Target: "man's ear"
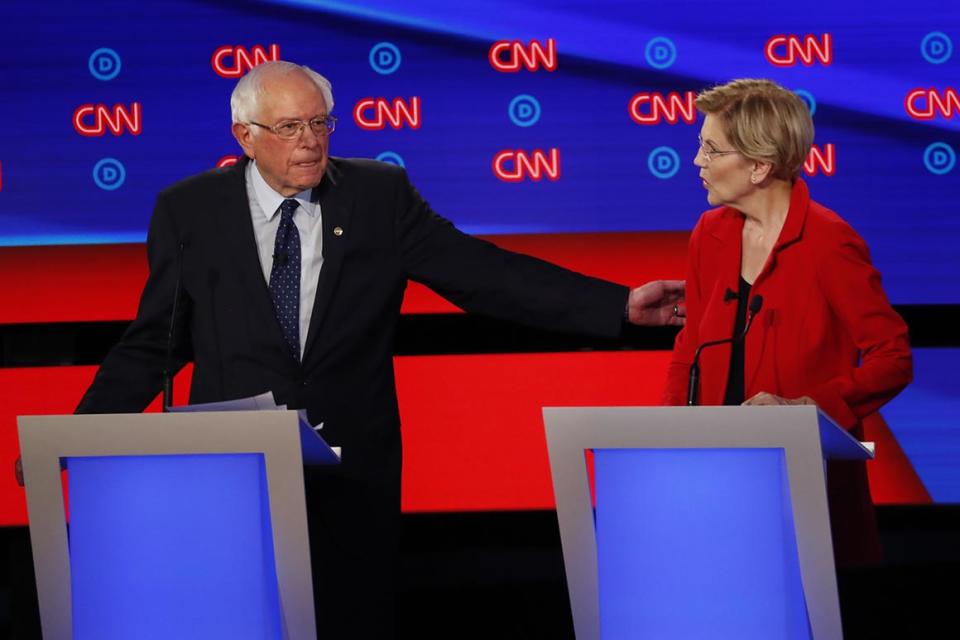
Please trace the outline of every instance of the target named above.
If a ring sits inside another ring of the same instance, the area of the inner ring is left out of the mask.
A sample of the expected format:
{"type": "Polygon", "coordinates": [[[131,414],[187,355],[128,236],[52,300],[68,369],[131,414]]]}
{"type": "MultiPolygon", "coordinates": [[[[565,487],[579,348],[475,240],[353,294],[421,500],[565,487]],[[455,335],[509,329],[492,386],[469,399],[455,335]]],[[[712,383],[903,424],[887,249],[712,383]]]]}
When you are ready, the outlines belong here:
{"type": "Polygon", "coordinates": [[[243,123],[234,123],[231,128],[232,134],[242,148],[245,154],[251,159],[255,159],[253,144],[253,132],[249,126],[243,123]]]}

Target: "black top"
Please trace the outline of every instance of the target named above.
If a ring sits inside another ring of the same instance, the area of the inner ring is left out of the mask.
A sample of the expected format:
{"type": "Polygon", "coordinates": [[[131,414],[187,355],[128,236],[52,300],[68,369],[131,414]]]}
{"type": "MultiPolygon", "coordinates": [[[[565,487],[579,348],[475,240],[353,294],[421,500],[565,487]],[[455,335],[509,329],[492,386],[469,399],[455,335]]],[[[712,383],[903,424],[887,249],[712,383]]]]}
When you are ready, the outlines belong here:
{"type": "MultiPolygon", "coordinates": [[[[727,387],[724,398],[724,405],[740,405],[745,401],[744,374],[744,343],[736,340],[732,345],[727,387]]],[[[749,283],[741,276],[739,280],[738,302],[733,336],[739,336],[743,331],[745,326],[751,287],[749,283]]]]}

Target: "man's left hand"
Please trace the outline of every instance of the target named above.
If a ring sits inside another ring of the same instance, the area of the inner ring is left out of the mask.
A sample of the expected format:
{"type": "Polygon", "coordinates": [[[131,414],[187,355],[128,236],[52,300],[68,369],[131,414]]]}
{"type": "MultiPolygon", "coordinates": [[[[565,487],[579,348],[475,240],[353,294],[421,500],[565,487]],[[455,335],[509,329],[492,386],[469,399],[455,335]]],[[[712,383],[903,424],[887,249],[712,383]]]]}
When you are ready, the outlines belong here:
{"type": "Polygon", "coordinates": [[[629,322],[639,325],[656,326],[668,325],[681,326],[685,324],[686,318],[686,309],[684,301],[685,287],[685,282],[681,280],[660,280],[651,282],[630,291],[627,308],[627,318],[629,322]]]}

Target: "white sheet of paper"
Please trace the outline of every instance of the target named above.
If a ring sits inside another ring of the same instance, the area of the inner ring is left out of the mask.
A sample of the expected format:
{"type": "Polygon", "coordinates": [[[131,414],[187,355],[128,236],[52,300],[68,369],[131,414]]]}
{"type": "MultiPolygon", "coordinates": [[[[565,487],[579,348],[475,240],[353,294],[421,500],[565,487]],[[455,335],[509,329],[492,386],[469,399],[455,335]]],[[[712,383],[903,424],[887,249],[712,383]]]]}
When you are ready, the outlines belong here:
{"type": "MultiPolygon", "coordinates": [[[[175,406],[169,408],[169,412],[199,412],[212,411],[287,410],[286,405],[277,405],[271,391],[255,396],[225,401],[175,406]]],[[[323,428],[323,422],[313,426],[308,419],[306,410],[300,409],[298,413],[300,419],[303,423],[311,426],[316,432],[323,428]]]]}
{"type": "Polygon", "coordinates": [[[261,410],[286,410],[285,406],[277,405],[271,391],[259,395],[233,400],[177,406],[169,407],[169,412],[193,412],[216,411],[238,411],[261,410]]]}
{"type": "MultiPolygon", "coordinates": [[[[259,395],[240,399],[216,402],[174,406],[169,408],[169,412],[194,412],[217,411],[257,411],[286,410],[286,405],[277,405],[271,391],[259,395]]],[[[323,422],[316,425],[311,425],[308,419],[306,410],[301,409],[297,411],[300,422],[319,433],[323,426],[323,422]]],[[[341,447],[330,447],[324,443],[324,447],[329,447],[339,460],[341,453],[341,447]]]]}

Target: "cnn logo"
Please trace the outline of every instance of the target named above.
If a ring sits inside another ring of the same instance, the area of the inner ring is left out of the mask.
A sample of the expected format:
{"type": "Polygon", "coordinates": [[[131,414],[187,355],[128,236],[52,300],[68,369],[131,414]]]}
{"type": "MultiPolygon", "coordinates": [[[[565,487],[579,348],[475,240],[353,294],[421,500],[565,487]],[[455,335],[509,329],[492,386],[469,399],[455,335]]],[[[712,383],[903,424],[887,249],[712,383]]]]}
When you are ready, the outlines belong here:
{"type": "Polygon", "coordinates": [[[421,98],[413,97],[406,101],[400,98],[395,98],[392,102],[382,98],[364,98],[357,102],[353,111],[354,122],[363,130],[381,130],[389,126],[395,129],[399,129],[405,126],[415,130],[421,127],[421,98]]]}
{"type": "Polygon", "coordinates": [[[809,34],[801,37],[796,35],[774,35],[765,43],[765,55],[768,62],[774,66],[783,67],[795,66],[799,63],[805,66],[812,66],[817,61],[826,66],[831,66],[833,59],[831,34],[825,33],[819,37],[809,34]]]}
{"type": "Polygon", "coordinates": [[[515,183],[528,179],[534,181],[539,181],[545,178],[551,181],[557,181],[560,177],[560,153],[558,148],[551,148],[547,153],[537,148],[529,154],[523,150],[503,150],[495,155],[492,162],[493,173],[500,181],[515,183]]]}
{"type": "Polygon", "coordinates": [[[211,66],[216,74],[225,78],[238,78],[254,67],[264,62],[280,60],[280,50],[278,44],[270,44],[267,50],[262,45],[255,45],[249,49],[239,45],[224,45],[215,50],[211,58],[211,66]]]}
{"type": "Polygon", "coordinates": [[[697,116],[694,102],[696,94],[689,90],[682,95],[677,92],[670,92],[666,97],[659,93],[642,92],[635,95],[631,100],[629,106],[629,113],[632,120],[641,125],[655,125],[665,121],[672,125],[682,121],[689,125],[695,123],[697,116]]]}
{"type": "Polygon", "coordinates": [[[527,45],[517,40],[503,40],[493,43],[488,53],[488,59],[492,67],[499,72],[508,73],[517,73],[524,67],[529,71],[536,71],[541,68],[551,72],[557,69],[557,58],[556,43],[554,39],[549,38],[545,45],[534,39],[527,45]]]}
{"type": "Polygon", "coordinates": [[[946,118],[960,116],[960,95],[955,88],[947,88],[941,93],[933,89],[916,88],[910,91],[905,98],[905,108],[908,115],[912,118],[918,120],[933,120],[938,114],[946,118]]]}
{"type": "Polygon", "coordinates": [[[836,153],[835,144],[829,143],[824,145],[822,149],[816,145],[813,144],[803,165],[803,169],[805,174],[812,177],[820,173],[827,177],[834,176],[836,169],[836,153]]]}
{"type": "Polygon", "coordinates": [[[105,135],[107,130],[117,137],[127,132],[133,135],[139,135],[142,130],[142,110],[140,102],[134,102],[128,107],[122,104],[118,104],[108,107],[104,104],[85,104],[78,107],[73,114],[73,125],[76,132],[85,137],[97,137],[105,135]]]}

